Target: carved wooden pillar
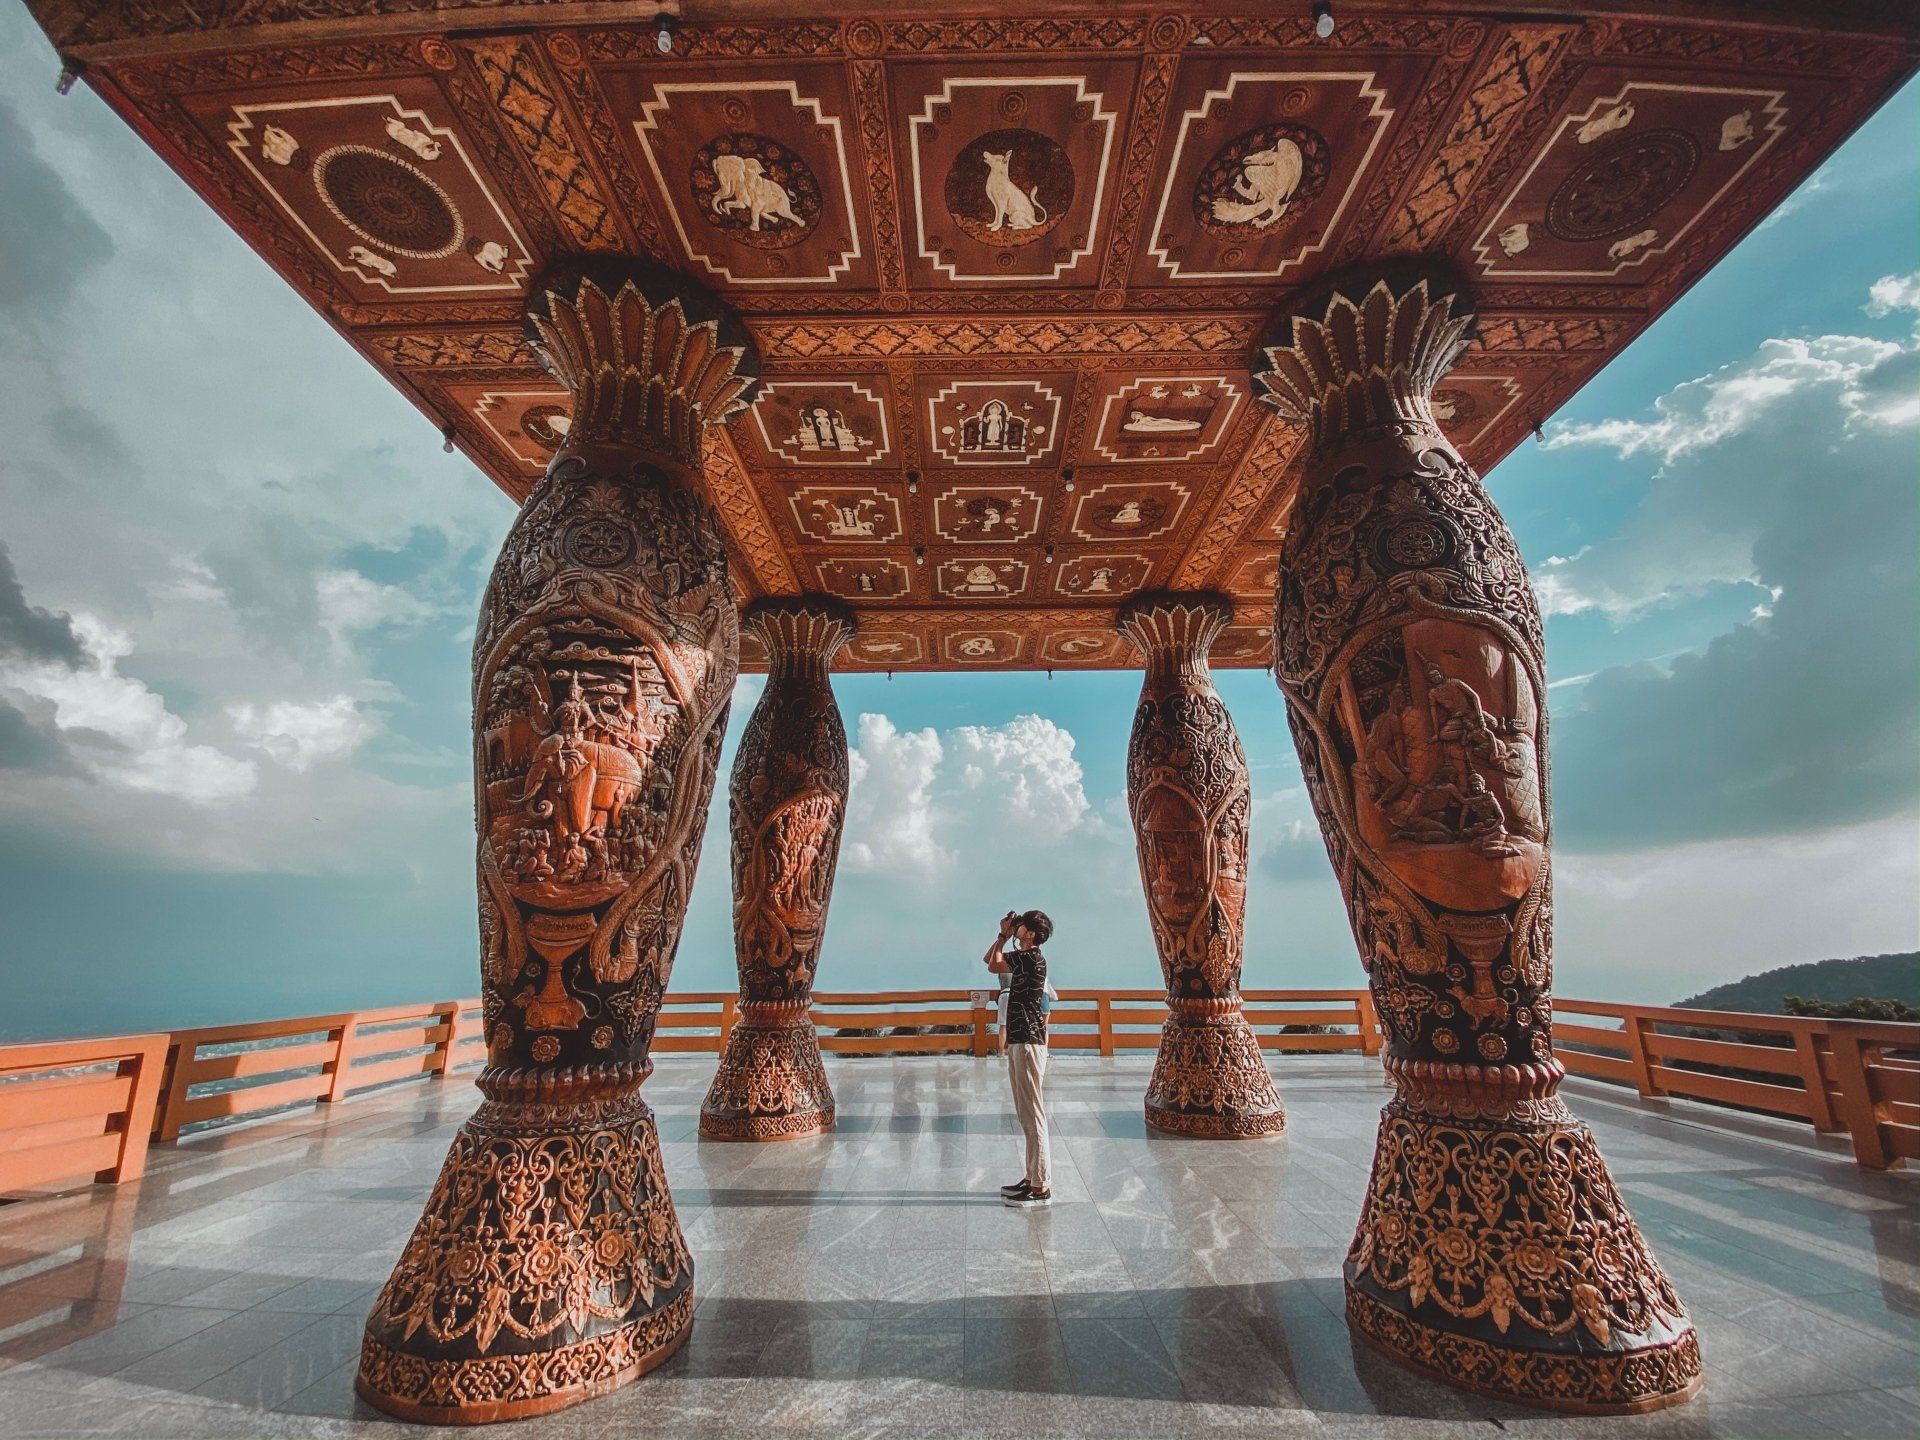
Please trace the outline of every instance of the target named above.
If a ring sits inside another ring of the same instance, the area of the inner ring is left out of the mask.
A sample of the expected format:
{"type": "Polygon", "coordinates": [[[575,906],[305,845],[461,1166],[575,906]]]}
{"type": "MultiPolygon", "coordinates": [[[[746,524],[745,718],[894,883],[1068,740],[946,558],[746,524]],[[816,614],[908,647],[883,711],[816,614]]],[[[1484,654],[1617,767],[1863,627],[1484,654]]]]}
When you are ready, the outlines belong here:
{"type": "Polygon", "coordinates": [[[848,743],[828,676],[833,656],[854,634],[853,614],[839,602],[823,597],[758,601],[742,623],[767,649],[769,678],[740,741],[730,787],[735,931],[741,1008],[700,1115],[699,1134],[706,1139],[784,1141],[832,1128],[835,1106],[810,1013],[811,995],[839,851],[849,782],[848,743]]]}
{"type": "Polygon", "coordinates": [[[1207,661],[1209,646],[1233,616],[1230,603],[1216,595],[1159,593],[1139,596],[1122,608],[1117,625],[1144,658],[1145,672],[1128,753],[1128,798],[1152,929],[1161,962],[1169,1008],[1145,1102],[1147,1124],[1168,1133],[1209,1138],[1260,1138],[1282,1132],[1285,1114],[1253,1033],[1242,1013],[1240,997],[1251,790],[1244,755],[1229,713],[1212,684],[1207,661]]]}
{"type": "Polygon", "coordinates": [[[659,1363],[683,1341],[692,1318],[692,1266],[668,1193],[653,1116],[639,1093],[690,890],[738,660],[738,626],[718,519],[695,485],[704,428],[739,410],[749,383],[747,339],[729,313],[694,286],[640,262],[598,261],[549,270],[529,289],[529,332],[545,364],[574,396],[567,439],[510,530],[483,601],[473,656],[481,961],[488,1063],[478,1082],[485,1099],[457,1136],[425,1210],[367,1323],[357,1387],[370,1402],[411,1420],[468,1424],[545,1413],[608,1391],[659,1363]]]}
{"type": "Polygon", "coordinates": [[[1370,1188],[1346,1265],[1348,1321],[1372,1345],[1445,1380],[1530,1403],[1589,1412],[1649,1409],[1687,1398],[1701,1382],[1697,1340],[1675,1293],[1631,1219],[1588,1130],[1566,1110],[1551,1035],[1550,837],[1542,634],[1534,596],[1514,541],[1481,484],[1435,422],[1430,392],[1469,342],[1472,317],[1463,293],[1444,276],[1411,271],[1335,284],[1293,306],[1266,352],[1265,399],[1312,430],[1296,518],[1284,544],[1276,621],[1276,670],[1303,768],[1386,1034],[1385,1064],[1398,1092],[1383,1113],[1370,1188]]]}

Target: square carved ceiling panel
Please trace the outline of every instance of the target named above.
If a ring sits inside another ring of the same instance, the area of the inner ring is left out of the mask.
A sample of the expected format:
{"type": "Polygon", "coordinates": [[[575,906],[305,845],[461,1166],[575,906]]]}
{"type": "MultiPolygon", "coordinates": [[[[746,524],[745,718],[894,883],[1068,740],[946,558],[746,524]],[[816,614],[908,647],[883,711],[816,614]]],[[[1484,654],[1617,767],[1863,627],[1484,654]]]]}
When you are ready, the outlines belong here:
{"type": "Polygon", "coordinates": [[[854,605],[862,628],[841,662],[854,669],[1099,668],[1133,663],[1112,617],[1143,587],[1214,588],[1236,604],[1215,661],[1266,665],[1271,599],[1303,438],[1252,400],[1255,341],[1287,296],[1336,268],[1395,257],[1433,256],[1467,276],[1480,314],[1478,341],[1436,392],[1436,414],[1483,471],[1520,443],[1806,176],[1914,69],[1920,13],[1894,0],[1677,0],[1656,23],[1642,4],[1594,3],[1578,21],[1543,3],[1343,3],[1331,38],[1313,36],[1304,5],[1092,6],[731,4],[720,20],[686,4],[668,55],[646,19],[610,25],[606,5],[365,0],[207,0],[197,5],[29,0],[63,54],[208,202],[511,495],[523,497],[567,434],[567,402],[520,336],[523,288],[544,260],[570,251],[641,254],[713,287],[741,311],[761,353],[763,382],[750,407],[710,440],[706,481],[728,527],[741,597],[825,590],[854,605]]]}

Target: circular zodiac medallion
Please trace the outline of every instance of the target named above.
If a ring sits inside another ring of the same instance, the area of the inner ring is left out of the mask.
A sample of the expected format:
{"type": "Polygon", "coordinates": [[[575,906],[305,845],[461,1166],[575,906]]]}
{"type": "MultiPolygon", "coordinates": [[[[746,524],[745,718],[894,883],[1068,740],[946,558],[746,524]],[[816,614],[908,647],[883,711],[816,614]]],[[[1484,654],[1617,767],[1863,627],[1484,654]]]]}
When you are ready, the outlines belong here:
{"type": "Polygon", "coordinates": [[[537,405],[528,408],[520,417],[519,426],[522,432],[547,451],[556,451],[564,441],[570,422],[569,412],[563,407],[555,405],[537,405]]]}
{"type": "Polygon", "coordinates": [[[1640,228],[1679,194],[1696,172],[1700,148],[1691,136],[1680,130],[1660,129],[1623,136],[1572,170],[1555,190],[1546,207],[1545,224],[1550,234],[1563,241],[1578,242],[1609,239],[1640,228]]]}
{"type": "Polygon", "coordinates": [[[1193,216],[1210,233],[1252,237],[1272,231],[1283,219],[1300,213],[1315,200],[1326,184],[1330,171],[1330,148],[1320,133],[1304,125],[1282,122],[1247,131],[1223,146],[1200,173],[1194,189],[1193,216]]]}
{"type": "Polygon", "coordinates": [[[619,566],[633,554],[634,539],[630,531],[614,520],[600,517],[582,521],[568,530],[564,540],[564,551],[579,564],[592,568],[607,569],[619,566]]]}
{"type": "Polygon", "coordinates": [[[1450,522],[1439,516],[1424,516],[1403,519],[1385,527],[1376,535],[1376,553],[1389,572],[1434,568],[1449,564],[1458,553],[1460,542],[1459,533],[1450,522]]]}
{"type": "Polygon", "coordinates": [[[400,158],[362,145],[342,145],[325,151],[314,161],[313,178],[318,193],[333,215],[367,243],[394,254],[418,260],[438,259],[454,252],[465,238],[464,223],[446,193],[422,171],[400,158]]]}
{"type": "Polygon", "coordinates": [[[707,222],[727,232],[731,239],[761,249],[782,249],[798,243],[814,229],[822,213],[822,191],[812,171],[792,149],[763,135],[734,131],[716,138],[696,152],[690,166],[690,186],[694,201],[707,222]]]}
{"type": "Polygon", "coordinates": [[[1007,250],[1034,243],[1056,228],[1072,206],[1076,188],[1075,171],[1064,149],[1048,136],[1027,128],[1005,128],[982,134],[960,150],[949,169],[944,190],[945,205],[964,232],[974,240],[1007,250]]]}

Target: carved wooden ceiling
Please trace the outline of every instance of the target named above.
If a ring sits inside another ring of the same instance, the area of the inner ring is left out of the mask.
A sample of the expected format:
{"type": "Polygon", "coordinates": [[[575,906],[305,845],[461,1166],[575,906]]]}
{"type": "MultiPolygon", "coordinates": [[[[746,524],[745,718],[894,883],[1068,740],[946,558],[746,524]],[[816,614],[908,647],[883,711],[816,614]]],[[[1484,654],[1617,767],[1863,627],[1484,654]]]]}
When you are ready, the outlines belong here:
{"type": "Polygon", "coordinates": [[[1536,3],[1338,4],[1334,34],[1316,38],[1304,0],[1218,6],[1050,5],[893,3],[834,18],[828,4],[687,4],[665,55],[650,20],[617,5],[436,0],[29,0],[62,53],[204,198],[511,495],[523,497],[565,432],[567,403],[521,338],[521,288],[545,257],[567,251],[643,253],[711,285],[743,312],[762,352],[764,382],[750,410],[712,440],[708,480],[730,530],[742,596],[822,590],[861,612],[847,669],[1096,668],[1133,663],[1112,617],[1142,587],[1217,588],[1238,603],[1215,662],[1266,664],[1273,577],[1302,437],[1251,400],[1253,342],[1285,296],[1331,269],[1376,256],[1444,255],[1468,277],[1480,308],[1479,340],[1436,397],[1449,432],[1483,471],[1517,445],[1790,191],[1914,68],[1920,8],[1887,0],[1585,5],[1581,20],[1536,3]]]}

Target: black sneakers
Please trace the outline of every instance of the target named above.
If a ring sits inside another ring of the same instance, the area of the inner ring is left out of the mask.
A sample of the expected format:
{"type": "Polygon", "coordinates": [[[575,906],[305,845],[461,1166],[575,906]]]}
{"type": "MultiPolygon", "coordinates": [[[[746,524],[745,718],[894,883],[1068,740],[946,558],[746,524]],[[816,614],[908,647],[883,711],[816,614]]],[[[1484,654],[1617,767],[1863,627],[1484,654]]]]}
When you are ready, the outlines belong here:
{"type": "Polygon", "coordinates": [[[1027,1191],[1030,1187],[1028,1180],[1024,1177],[1019,1181],[999,1187],[999,1194],[1004,1198],[1027,1191]]]}
{"type": "Polygon", "coordinates": [[[1049,1207],[1052,1202],[1051,1190],[1035,1190],[1028,1186],[1003,1194],[1003,1203],[1012,1208],[1023,1209],[1035,1209],[1049,1207]]]}

